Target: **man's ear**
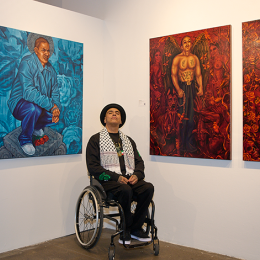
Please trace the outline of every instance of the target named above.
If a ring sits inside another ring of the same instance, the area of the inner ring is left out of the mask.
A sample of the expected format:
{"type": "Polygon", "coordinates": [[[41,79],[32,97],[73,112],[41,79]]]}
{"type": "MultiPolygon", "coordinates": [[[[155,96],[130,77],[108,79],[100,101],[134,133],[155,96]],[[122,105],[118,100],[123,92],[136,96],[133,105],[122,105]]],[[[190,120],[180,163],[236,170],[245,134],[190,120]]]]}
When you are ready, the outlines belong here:
{"type": "Polygon", "coordinates": [[[38,49],[37,47],[34,47],[34,51],[37,55],[38,49]]]}

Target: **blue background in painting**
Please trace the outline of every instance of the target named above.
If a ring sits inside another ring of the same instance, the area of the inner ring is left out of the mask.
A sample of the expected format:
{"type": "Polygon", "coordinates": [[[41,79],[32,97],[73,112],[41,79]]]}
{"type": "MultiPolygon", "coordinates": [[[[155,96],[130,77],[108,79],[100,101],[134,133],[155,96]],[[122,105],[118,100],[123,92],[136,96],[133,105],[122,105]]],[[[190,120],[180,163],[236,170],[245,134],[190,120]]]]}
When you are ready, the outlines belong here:
{"type": "MultiPolygon", "coordinates": [[[[61,109],[60,120],[58,124],[51,127],[61,134],[63,135],[63,141],[66,145],[67,149],[67,154],[77,154],[82,153],[82,109],[83,87],[83,45],[84,44],[52,37],[54,44],[54,52],[49,60],[56,72],[59,85],[61,109]]],[[[30,32],[23,31],[0,26],[0,108],[0,147],[3,146],[3,137],[10,132],[21,125],[21,121],[15,119],[12,114],[7,105],[8,100],[12,89],[12,83],[17,73],[20,62],[24,56],[31,54],[27,46],[27,38],[30,32]]]]}

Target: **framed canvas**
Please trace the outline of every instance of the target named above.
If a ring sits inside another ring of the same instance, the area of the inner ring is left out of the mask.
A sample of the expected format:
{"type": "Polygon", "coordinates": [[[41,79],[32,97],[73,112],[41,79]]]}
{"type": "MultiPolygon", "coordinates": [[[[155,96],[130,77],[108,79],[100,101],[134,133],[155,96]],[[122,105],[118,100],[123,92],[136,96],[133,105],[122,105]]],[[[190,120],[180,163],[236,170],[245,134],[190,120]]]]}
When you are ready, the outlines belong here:
{"type": "Polygon", "coordinates": [[[222,159],[229,160],[231,155],[230,134],[230,121],[231,79],[230,75],[231,71],[231,47],[230,40],[231,26],[222,26],[213,28],[178,34],[154,38],[150,39],[150,154],[155,155],[200,158],[222,159]]]}
{"type": "Polygon", "coordinates": [[[83,80],[83,44],[49,36],[29,32],[0,26],[0,101],[1,107],[0,114],[0,159],[33,157],[72,154],[78,154],[82,153],[82,114],[83,80]]]}
{"type": "Polygon", "coordinates": [[[260,120],[260,89],[259,85],[260,79],[260,20],[245,22],[242,25],[242,33],[243,55],[243,161],[260,161],[260,154],[259,150],[260,144],[260,132],[259,128],[260,120]]]}

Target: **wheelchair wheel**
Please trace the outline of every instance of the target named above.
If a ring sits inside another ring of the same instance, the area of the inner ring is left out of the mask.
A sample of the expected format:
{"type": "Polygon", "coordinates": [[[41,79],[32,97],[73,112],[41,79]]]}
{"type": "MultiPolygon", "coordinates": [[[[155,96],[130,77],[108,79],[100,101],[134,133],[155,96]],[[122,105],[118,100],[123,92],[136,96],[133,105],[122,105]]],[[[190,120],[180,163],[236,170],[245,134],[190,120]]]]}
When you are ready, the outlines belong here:
{"type": "Polygon", "coordinates": [[[108,256],[109,260],[114,260],[115,258],[115,246],[110,246],[109,249],[108,256]]]}
{"type": "Polygon", "coordinates": [[[159,242],[158,244],[154,244],[153,247],[154,251],[154,255],[157,256],[159,255],[159,242]]]}
{"type": "MultiPolygon", "coordinates": [[[[148,225],[146,221],[145,221],[142,227],[142,228],[147,236],[148,234],[149,236],[150,229],[150,225],[148,225]]],[[[131,204],[131,213],[134,214],[137,204],[134,200],[131,204]]],[[[148,207],[147,216],[146,214],[146,219],[150,219],[151,217],[151,215],[148,207]]]]}
{"type": "Polygon", "coordinates": [[[98,241],[101,234],[102,229],[103,225],[103,213],[102,200],[100,195],[98,191],[93,187],[89,186],[84,189],[80,195],[76,205],[75,228],[77,238],[79,242],[84,248],[88,249],[94,246],[98,241]]]}

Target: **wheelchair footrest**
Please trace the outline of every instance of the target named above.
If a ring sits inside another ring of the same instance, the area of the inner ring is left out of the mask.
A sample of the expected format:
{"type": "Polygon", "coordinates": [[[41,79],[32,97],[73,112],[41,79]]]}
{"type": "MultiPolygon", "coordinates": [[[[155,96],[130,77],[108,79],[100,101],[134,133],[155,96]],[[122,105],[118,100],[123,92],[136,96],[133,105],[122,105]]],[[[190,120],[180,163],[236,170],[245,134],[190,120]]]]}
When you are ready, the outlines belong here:
{"type": "Polygon", "coordinates": [[[129,249],[132,248],[136,248],[145,246],[149,245],[153,243],[153,240],[152,240],[148,242],[131,242],[131,244],[129,245],[124,245],[124,247],[128,249],[129,247],[129,249]]]}

